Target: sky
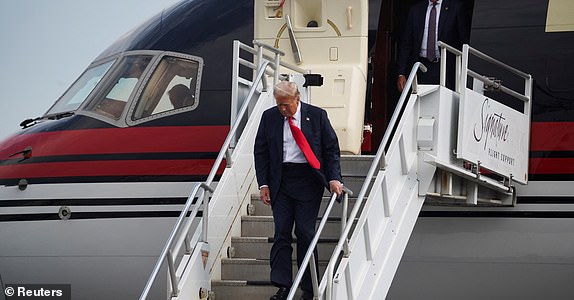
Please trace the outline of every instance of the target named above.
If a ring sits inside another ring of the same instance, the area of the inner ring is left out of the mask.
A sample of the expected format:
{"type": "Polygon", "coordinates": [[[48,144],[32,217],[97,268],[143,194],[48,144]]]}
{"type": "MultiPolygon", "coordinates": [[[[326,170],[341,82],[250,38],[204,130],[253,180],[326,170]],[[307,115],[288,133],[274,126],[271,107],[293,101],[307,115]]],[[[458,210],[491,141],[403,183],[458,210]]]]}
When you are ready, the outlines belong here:
{"type": "Polygon", "coordinates": [[[0,140],[4,139],[20,130],[19,124],[23,120],[43,115],[83,71],[95,57],[122,35],[179,0],[100,0],[96,1],[78,0],[0,0],[0,140]]]}

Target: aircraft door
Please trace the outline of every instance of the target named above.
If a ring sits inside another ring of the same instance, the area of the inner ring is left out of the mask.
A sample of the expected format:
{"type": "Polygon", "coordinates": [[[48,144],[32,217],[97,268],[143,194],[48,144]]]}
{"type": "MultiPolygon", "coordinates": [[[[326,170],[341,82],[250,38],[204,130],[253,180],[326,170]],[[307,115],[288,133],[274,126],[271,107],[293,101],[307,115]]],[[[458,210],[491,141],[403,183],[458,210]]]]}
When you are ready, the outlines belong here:
{"type": "Polygon", "coordinates": [[[364,116],[367,70],[368,40],[368,0],[331,1],[323,0],[255,0],[254,35],[255,39],[280,49],[287,54],[282,59],[287,62],[320,74],[324,77],[324,86],[312,88],[312,96],[309,103],[326,109],[333,126],[338,136],[342,153],[359,154],[361,146],[364,116]]]}

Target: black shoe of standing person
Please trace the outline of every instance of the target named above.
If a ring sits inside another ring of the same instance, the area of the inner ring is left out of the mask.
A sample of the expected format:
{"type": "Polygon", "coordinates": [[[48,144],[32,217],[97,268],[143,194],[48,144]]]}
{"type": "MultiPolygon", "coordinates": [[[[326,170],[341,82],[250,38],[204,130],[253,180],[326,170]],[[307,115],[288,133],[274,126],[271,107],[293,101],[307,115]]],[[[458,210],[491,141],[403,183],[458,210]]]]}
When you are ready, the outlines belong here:
{"type": "Polygon", "coordinates": [[[270,297],[270,300],[283,300],[287,299],[288,293],[289,293],[289,289],[285,287],[280,287],[276,293],[276,294],[270,297]]]}

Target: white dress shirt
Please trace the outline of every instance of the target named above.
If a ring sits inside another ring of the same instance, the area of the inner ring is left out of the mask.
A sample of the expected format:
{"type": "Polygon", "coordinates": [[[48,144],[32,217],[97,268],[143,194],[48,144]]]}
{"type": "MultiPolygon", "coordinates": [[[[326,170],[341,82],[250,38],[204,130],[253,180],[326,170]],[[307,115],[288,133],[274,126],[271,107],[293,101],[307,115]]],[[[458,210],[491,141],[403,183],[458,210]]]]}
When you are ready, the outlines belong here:
{"type": "MultiPolygon", "coordinates": [[[[296,143],[293,137],[289,124],[288,118],[284,118],[283,137],[283,162],[298,163],[308,163],[303,153],[299,147],[296,143]]],[[[297,110],[293,117],[293,123],[299,128],[301,128],[301,105],[298,101],[297,110]]]]}

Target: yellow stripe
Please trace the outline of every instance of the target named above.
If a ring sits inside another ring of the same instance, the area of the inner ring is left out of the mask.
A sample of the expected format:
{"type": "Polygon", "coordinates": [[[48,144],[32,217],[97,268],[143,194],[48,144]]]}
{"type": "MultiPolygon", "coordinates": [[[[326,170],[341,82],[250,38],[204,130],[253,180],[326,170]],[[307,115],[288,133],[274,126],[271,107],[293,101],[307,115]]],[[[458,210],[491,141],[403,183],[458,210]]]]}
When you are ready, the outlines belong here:
{"type": "Polygon", "coordinates": [[[279,44],[280,38],[283,33],[287,27],[287,23],[284,23],[284,24],[280,29],[277,34],[274,46],[277,49],[279,49],[279,44]]]}
{"type": "Polygon", "coordinates": [[[333,28],[339,37],[342,36],[341,32],[336,25],[336,24],[329,19],[327,19],[327,23],[333,28]]]}
{"type": "Polygon", "coordinates": [[[549,0],[547,15],[546,26],[545,32],[559,32],[574,31],[574,0],[549,0]]]}

